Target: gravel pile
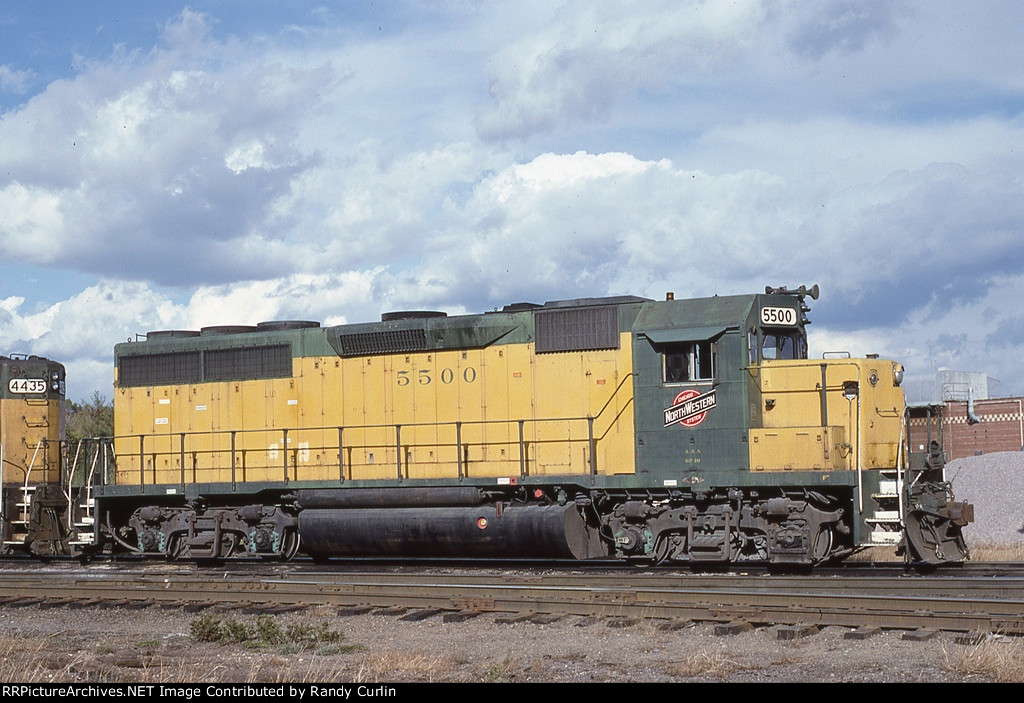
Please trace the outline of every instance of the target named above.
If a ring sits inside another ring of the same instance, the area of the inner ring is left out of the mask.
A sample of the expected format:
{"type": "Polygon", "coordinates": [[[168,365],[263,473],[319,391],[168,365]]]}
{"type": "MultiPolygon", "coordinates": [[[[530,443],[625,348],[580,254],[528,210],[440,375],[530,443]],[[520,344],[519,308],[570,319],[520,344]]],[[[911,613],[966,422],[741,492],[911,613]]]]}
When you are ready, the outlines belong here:
{"type": "Polygon", "coordinates": [[[952,483],[956,499],[974,504],[976,521],[964,529],[964,534],[969,543],[1013,543],[1024,541],[1024,452],[1001,452],[955,460],[946,465],[946,476],[952,483]]]}

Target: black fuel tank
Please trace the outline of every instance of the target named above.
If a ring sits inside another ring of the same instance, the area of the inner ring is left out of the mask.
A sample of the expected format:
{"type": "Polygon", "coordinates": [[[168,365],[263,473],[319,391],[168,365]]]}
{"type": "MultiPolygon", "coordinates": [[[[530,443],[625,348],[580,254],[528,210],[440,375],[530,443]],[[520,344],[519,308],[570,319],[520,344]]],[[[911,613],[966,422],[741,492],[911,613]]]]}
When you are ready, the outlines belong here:
{"type": "Polygon", "coordinates": [[[592,536],[575,505],[517,506],[506,507],[500,515],[493,504],[474,507],[369,509],[307,509],[299,513],[299,531],[304,549],[313,556],[464,557],[484,558],[587,558],[592,536]]]}

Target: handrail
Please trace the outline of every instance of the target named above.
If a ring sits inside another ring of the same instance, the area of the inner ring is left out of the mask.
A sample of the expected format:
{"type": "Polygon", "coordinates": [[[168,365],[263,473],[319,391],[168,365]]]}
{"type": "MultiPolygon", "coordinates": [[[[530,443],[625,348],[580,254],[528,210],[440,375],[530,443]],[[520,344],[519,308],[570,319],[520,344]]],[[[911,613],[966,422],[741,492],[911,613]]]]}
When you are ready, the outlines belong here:
{"type": "MultiPolygon", "coordinates": [[[[543,417],[536,418],[485,420],[459,420],[432,422],[377,423],[360,425],[341,425],[346,430],[369,430],[393,428],[397,426],[408,428],[424,428],[452,426],[486,425],[511,425],[518,422],[543,423],[585,421],[589,418],[597,419],[602,416],[625,383],[634,373],[628,373],[622,380],[596,415],[543,417]]],[[[318,426],[296,426],[280,427],[276,426],[244,429],[227,429],[170,433],[166,432],[136,433],[118,435],[102,438],[115,441],[138,438],[167,438],[173,435],[201,435],[208,436],[298,431],[307,432],[334,431],[338,429],[339,425],[322,425],[318,426]]]]}
{"type": "MultiPolygon", "coordinates": [[[[67,516],[67,528],[70,530],[73,524],[73,519],[74,512],[72,500],[72,487],[75,469],[77,466],[82,447],[84,440],[80,439],[77,444],[74,458],[67,472],[67,490],[62,489],[66,499],[71,507],[68,511],[67,516]]],[[[88,485],[87,479],[82,485],[88,485]]]]}
{"type": "MultiPolygon", "coordinates": [[[[487,463],[517,462],[519,475],[525,478],[539,459],[532,455],[531,447],[559,443],[570,446],[569,465],[575,464],[571,447],[584,445],[586,472],[595,477],[599,467],[597,451],[629,407],[628,401],[621,410],[615,402],[634,375],[631,371],[620,379],[596,415],[392,423],[218,429],[169,432],[133,433],[106,438],[110,448],[120,447],[130,458],[122,471],[136,471],[138,486],[155,485],[157,473],[163,474],[160,483],[179,483],[184,492],[190,470],[195,483],[199,472],[229,472],[233,491],[240,480],[245,483],[247,470],[273,471],[277,449],[282,452],[277,471],[284,483],[300,479],[301,452],[317,452],[321,458],[308,469],[318,472],[336,465],[338,483],[354,479],[354,470],[382,465],[373,461],[373,450],[395,451],[393,476],[400,481],[410,477],[410,468],[419,462],[410,463],[410,449],[436,447],[446,455],[454,449],[455,456],[442,462],[435,458],[426,463],[451,463],[461,481],[468,476],[467,451],[470,446],[495,447],[501,446],[514,447],[508,456],[487,458],[487,463]],[[246,456],[259,451],[267,452],[266,460],[257,460],[258,466],[247,466],[246,456]],[[367,451],[370,460],[352,464],[352,449],[367,451]],[[252,437],[278,437],[263,447],[251,446],[252,437]],[[322,434],[313,447],[299,440],[305,436],[322,434]],[[208,457],[222,456],[215,466],[200,466],[208,457]],[[501,428],[500,434],[508,433],[508,438],[496,438],[488,431],[492,428],[501,428]],[[423,429],[436,430],[431,438],[415,437],[423,429]],[[176,479],[164,480],[166,471],[179,471],[176,479]],[[559,424],[568,425],[556,433],[544,429],[559,424]],[[478,434],[480,441],[466,441],[467,434],[478,434]],[[335,432],[337,438],[335,446],[328,437],[335,432]],[[349,439],[361,433],[363,441],[349,439]],[[402,441],[412,434],[414,442],[402,441]],[[607,423],[600,420],[606,415],[611,416],[607,423]],[[336,462],[328,461],[332,454],[336,456],[336,462]]],[[[104,456],[104,468],[110,466],[104,456]]]]}
{"type": "MultiPolygon", "coordinates": [[[[454,461],[461,479],[465,476],[465,431],[467,427],[500,427],[509,429],[510,439],[481,439],[477,446],[518,446],[519,474],[524,477],[529,475],[529,445],[554,442],[586,445],[589,474],[597,475],[596,447],[599,438],[594,435],[594,416],[563,416],[548,418],[526,418],[510,420],[485,420],[300,427],[280,427],[120,435],[110,438],[113,443],[137,441],[137,450],[131,454],[138,460],[138,486],[152,485],[155,481],[147,481],[146,472],[166,471],[169,467],[159,468],[145,461],[178,455],[179,482],[186,485],[186,458],[192,456],[192,471],[230,470],[233,487],[237,485],[236,469],[239,455],[256,451],[272,452],[269,463],[260,466],[261,470],[272,469],[276,449],[281,451],[279,470],[283,482],[300,479],[297,470],[299,466],[298,451],[318,451],[326,456],[337,455],[338,481],[344,481],[346,468],[351,479],[353,466],[344,461],[346,450],[379,448],[396,451],[394,476],[400,481],[408,478],[408,459],[405,453],[411,448],[427,446],[455,447],[454,461]],[[552,424],[569,424],[567,435],[562,439],[528,439],[526,429],[531,426],[535,431],[552,424]],[[240,438],[269,434],[278,438],[270,448],[239,448],[240,438]],[[433,429],[453,435],[453,439],[434,438],[409,444],[403,440],[418,429],[433,429]],[[230,465],[198,469],[196,460],[203,455],[223,455],[230,458],[230,465]],[[294,437],[323,433],[323,445],[292,447],[294,437]],[[346,443],[344,439],[358,432],[377,432],[379,436],[369,438],[362,444],[346,443]],[[206,439],[208,446],[194,450],[198,438],[206,439]],[[337,446],[325,438],[337,432],[337,446]]],[[[514,454],[509,458],[494,461],[517,461],[514,454]]],[[[316,466],[330,467],[335,463],[330,462],[316,466]]]]}
{"type": "Polygon", "coordinates": [[[29,478],[32,470],[35,464],[35,461],[38,455],[39,449],[48,441],[44,438],[37,443],[28,467],[25,472],[25,477],[24,481],[25,491],[27,495],[29,484],[29,478]]]}

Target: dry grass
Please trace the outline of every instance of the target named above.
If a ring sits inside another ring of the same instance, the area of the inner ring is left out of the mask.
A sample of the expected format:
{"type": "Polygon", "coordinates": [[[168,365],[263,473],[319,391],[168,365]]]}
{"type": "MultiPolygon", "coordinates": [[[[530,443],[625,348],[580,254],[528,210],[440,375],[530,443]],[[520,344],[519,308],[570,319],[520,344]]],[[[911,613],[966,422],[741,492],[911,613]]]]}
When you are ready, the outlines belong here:
{"type": "Polygon", "coordinates": [[[708,677],[725,680],[735,671],[754,668],[729,658],[722,652],[708,652],[705,648],[689,655],[681,661],[669,665],[666,670],[670,675],[689,678],[708,677]]]}
{"type": "Polygon", "coordinates": [[[976,544],[971,544],[970,549],[971,559],[975,561],[1024,561],[1024,540],[1013,544],[999,543],[987,543],[983,542],[976,544]]]}
{"type": "Polygon", "coordinates": [[[119,648],[100,646],[72,651],[59,651],[53,637],[0,637],[0,681],[27,683],[194,683],[198,681],[216,683],[236,682],[241,683],[321,682],[336,680],[350,680],[356,667],[351,656],[319,656],[310,651],[301,656],[282,656],[266,652],[252,652],[239,645],[229,657],[224,654],[222,645],[213,645],[210,653],[179,647],[170,649],[148,642],[132,647],[119,648]]]}
{"type": "Polygon", "coordinates": [[[960,647],[953,652],[943,650],[945,668],[949,671],[967,677],[981,677],[990,681],[1004,683],[1024,683],[1024,642],[995,636],[988,637],[978,644],[960,647]]]}
{"type": "Polygon", "coordinates": [[[433,682],[459,680],[459,668],[466,662],[461,659],[445,653],[437,654],[432,653],[385,650],[368,654],[360,664],[354,680],[358,682],[409,681],[433,682]]]}
{"type": "Polygon", "coordinates": [[[902,561],[902,557],[896,555],[894,546],[873,546],[857,552],[846,558],[846,561],[861,562],[877,562],[902,561]]]}
{"type": "Polygon", "coordinates": [[[46,665],[49,659],[46,655],[45,640],[2,637],[0,641],[0,681],[14,681],[26,683],[35,683],[49,680],[53,672],[46,665]]]}
{"type": "MultiPolygon", "coordinates": [[[[970,560],[987,562],[998,561],[1024,561],[1024,541],[1014,543],[1005,543],[987,542],[969,543],[970,555],[970,560]]],[[[903,561],[903,557],[895,555],[895,547],[889,546],[874,546],[861,551],[849,557],[848,561],[868,562],[882,562],[903,561]]]]}

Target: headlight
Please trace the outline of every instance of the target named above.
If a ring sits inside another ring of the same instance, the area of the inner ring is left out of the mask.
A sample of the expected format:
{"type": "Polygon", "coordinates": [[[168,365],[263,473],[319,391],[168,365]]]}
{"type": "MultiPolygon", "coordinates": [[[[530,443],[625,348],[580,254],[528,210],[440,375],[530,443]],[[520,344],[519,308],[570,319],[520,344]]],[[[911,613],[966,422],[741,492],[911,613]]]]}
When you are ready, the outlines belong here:
{"type": "Polygon", "coordinates": [[[894,364],[893,371],[893,378],[894,386],[898,387],[901,386],[904,374],[904,368],[899,364],[894,364]]]}

